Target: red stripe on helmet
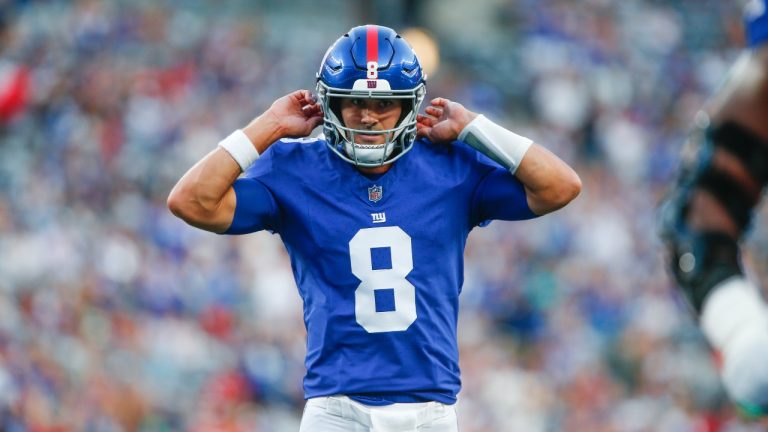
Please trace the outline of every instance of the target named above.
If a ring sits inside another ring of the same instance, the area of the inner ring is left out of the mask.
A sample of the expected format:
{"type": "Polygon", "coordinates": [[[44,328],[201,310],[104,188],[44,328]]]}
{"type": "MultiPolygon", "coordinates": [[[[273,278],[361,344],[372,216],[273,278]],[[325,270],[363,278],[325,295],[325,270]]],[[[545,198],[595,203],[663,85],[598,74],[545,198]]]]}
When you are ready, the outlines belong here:
{"type": "Polygon", "coordinates": [[[367,41],[367,62],[373,61],[378,63],[378,31],[377,26],[373,25],[367,25],[367,33],[366,37],[367,41]]]}

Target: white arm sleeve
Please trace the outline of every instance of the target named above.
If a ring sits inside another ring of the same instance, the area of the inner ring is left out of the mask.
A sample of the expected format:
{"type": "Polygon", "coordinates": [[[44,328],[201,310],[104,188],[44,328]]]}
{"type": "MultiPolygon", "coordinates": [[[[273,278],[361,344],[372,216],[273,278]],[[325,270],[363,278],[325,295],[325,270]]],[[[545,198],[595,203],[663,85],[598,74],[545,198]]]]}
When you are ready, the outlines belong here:
{"type": "Polygon", "coordinates": [[[713,346],[721,353],[723,360],[723,368],[722,372],[723,382],[731,397],[741,405],[768,407],[768,341],[768,307],[759,294],[756,287],[743,277],[739,276],[725,280],[716,287],[705,300],[701,317],[701,324],[703,331],[713,346]]]}
{"type": "Polygon", "coordinates": [[[534,142],[530,139],[516,134],[492,122],[483,115],[479,115],[464,128],[459,135],[458,139],[464,141],[471,146],[508,169],[514,174],[527,151],[534,142]]]}

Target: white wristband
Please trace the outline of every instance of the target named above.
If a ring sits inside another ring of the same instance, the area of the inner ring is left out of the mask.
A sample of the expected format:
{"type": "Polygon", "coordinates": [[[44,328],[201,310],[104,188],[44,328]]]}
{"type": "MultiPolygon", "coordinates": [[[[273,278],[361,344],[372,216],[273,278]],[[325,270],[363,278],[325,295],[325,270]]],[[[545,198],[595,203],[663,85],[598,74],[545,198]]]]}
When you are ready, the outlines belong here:
{"type": "Polygon", "coordinates": [[[460,132],[458,139],[465,142],[474,148],[508,169],[514,174],[527,151],[534,142],[530,139],[516,134],[492,122],[483,115],[479,115],[460,132]]]}
{"type": "Polygon", "coordinates": [[[241,129],[238,129],[217,144],[222,148],[229,153],[238,164],[244,173],[259,157],[259,153],[250,140],[241,129]]]}

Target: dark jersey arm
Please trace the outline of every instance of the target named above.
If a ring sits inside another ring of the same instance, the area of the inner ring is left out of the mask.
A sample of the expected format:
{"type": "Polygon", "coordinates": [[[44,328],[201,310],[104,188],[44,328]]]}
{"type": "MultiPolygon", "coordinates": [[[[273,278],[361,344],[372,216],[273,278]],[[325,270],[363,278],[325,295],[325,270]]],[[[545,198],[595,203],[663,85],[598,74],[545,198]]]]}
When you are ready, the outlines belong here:
{"type": "Polygon", "coordinates": [[[260,180],[252,178],[242,178],[235,181],[233,185],[237,201],[234,215],[231,226],[222,234],[242,234],[254,232],[266,229],[272,232],[279,232],[279,209],[272,193],[260,180]]]}
{"type": "Polygon", "coordinates": [[[496,168],[489,171],[479,182],[474,194],[472,206],[471,222],[472,226],[484,226],[493,219],[504,220],[524,220],[538,217],[531,210],[528,205],[524,186],[518,179],[507,170],[500,168],[496,168]]]}

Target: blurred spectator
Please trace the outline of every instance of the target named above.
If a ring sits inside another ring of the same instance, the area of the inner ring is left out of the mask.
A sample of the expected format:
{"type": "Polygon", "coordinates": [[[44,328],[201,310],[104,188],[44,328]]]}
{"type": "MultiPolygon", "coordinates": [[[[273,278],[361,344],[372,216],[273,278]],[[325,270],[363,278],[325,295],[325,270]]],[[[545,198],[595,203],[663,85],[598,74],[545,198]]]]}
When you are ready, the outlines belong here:
{"type": "MultiPolygon", "coordinates": [[[[283,249],[267,234],[227,239],[189,228],[166,211],[165,198],[175,179],[223,136],[291,88],[310,86],[324,46],[361,19],[342,2],[300,2],[301,8],[268,2],[133,3],[88,1],[1,2],[5,19],[0,29],[0,429],[11,431],[112,431],[153,430],[297,431],[305,343],[299,301],[283,249]],[[314,25],[321,20],[335,24],[326,30],[314,25]]],[[[578,171],[584,183],[582,195],[569,208],[531,224],[496,224],[472,234],[468,245],[460,340],[466,387],[460,395],[459,413],[463,431],[542,430],[604,431],[759,430],[733,419],[700,336],[673,303],[653,231],[653,208],[669,182],[688,123],[742,45],[739,5],[716,0],[614,1],[520,0],[474,4],[430,1],[421,6],[432,12],[424,24],[441,40],[442,68],[430,79],[428,93],[468,101],[524,134],[548,143],[578,171]],[[471,32],[456,32],[470,15],[483,19],[471,32]]],[[[752,242],[759,248],[768,238],[758,227],[752,242]]]]}

